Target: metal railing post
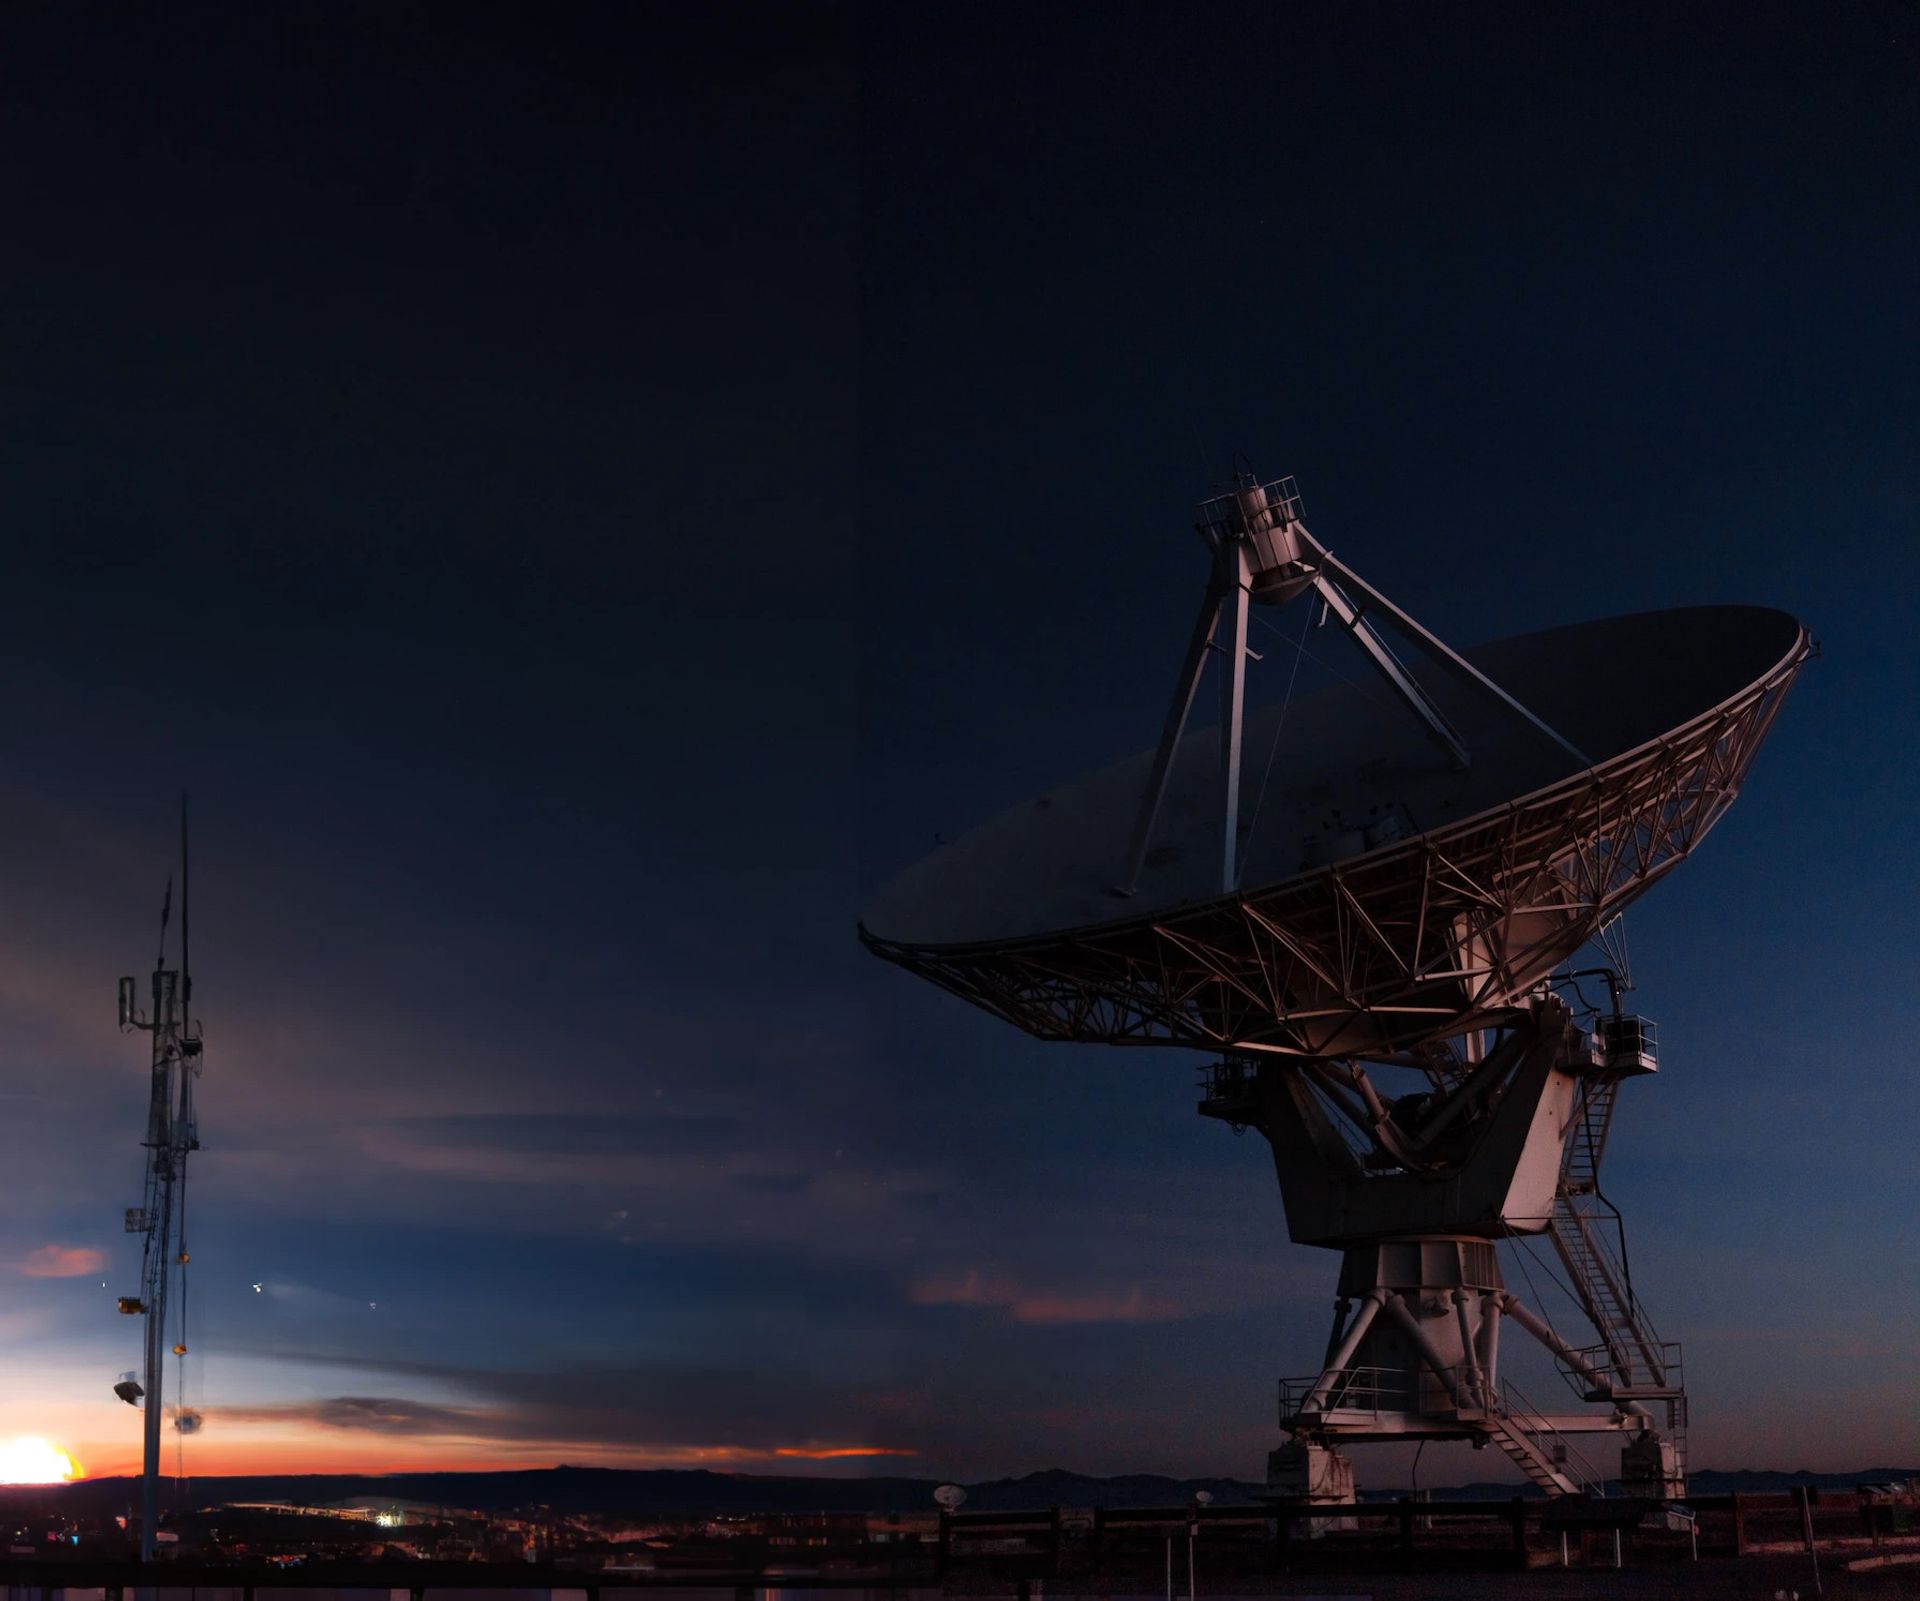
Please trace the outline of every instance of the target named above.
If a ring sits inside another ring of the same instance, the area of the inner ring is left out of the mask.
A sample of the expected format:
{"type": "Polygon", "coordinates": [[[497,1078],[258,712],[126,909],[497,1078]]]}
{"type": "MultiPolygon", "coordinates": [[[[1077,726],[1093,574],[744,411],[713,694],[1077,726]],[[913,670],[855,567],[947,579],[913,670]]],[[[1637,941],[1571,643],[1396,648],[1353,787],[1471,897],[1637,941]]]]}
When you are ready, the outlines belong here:
{"type": "Polygon", "coordinates": [[[1812,1522],[1808,1486],[1802,1485],[1799,1489],[1804,1534],[1807,1551],[1812,1561],[1815,1593],[1818,1597],[1823,1594],[1823,1590],[1812,1522]]]}

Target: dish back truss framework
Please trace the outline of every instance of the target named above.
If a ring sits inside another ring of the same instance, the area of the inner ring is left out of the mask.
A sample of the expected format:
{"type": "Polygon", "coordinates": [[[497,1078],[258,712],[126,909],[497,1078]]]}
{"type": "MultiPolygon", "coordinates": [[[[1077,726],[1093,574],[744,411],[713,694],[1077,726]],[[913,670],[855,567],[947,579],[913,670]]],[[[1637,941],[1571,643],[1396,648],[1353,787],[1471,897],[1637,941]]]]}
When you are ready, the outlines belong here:
{"type": "Polygon", "coordinates": [[[1340,1446],[1374,1440],[1460,1438],[1498,1447],[1550,1494],[1598,1492],[1607,1476],[1574,1446],[1573,1435],[1620,1435],[1620,1479],[1631,1492],[1666,1498],[1684,1493],[1686,1400],[1678,1347],[1657,1336],[1610,1241],[1618,1224],[1598,1184],[1619,1085],[1658,1066],[1652,1024],[1622,1012],[1611,973],[1612,1008],[1584,1027],[1554,990],[1555,973],[1690,853],[1731,804],[1811,644],[1803,628],[1769,671],[1661,737],[1596,762],[1332,556],[1307,530],[1293,480],[1245,481],[1200,509],[1212,571],[1124,860],[1114,864],[1115,918],[1092,927],[952,945],[862,936],[880,954],[1043,1039],[1220,1051],[1199,1110],[1271,1141],[1293,1240],[1343,1251],[1336,1315],[1319,1373],[1281,1386],[1281,1423],[1292,1439],[1269,1462],[1274,1489],[1330,1503],[1352,1499],[1352,1469],[1340,1446]],[[1346,632],[1451,768],[1473,757],[1433,695],[1372,624],[1386,618],[1446,675],[1566,753],[1577,765],[1567,776],[1497,807],[1272,883],[1242,887],[1240,806],[1249,606],[1309,599],[1346,632]],[[1220,676],[1218,897],[1162,908],[1128,905],[1207,664],[1220,676]],[[1571,1342],[1503,1285],[1494,1241],[1547,1235],[1596,1338],[1571,1342]],[[1500,1376],[1501,1330],[1510,1324],[1541,1343],[1588,1410],[1542,1410],[1500,1376]]]}

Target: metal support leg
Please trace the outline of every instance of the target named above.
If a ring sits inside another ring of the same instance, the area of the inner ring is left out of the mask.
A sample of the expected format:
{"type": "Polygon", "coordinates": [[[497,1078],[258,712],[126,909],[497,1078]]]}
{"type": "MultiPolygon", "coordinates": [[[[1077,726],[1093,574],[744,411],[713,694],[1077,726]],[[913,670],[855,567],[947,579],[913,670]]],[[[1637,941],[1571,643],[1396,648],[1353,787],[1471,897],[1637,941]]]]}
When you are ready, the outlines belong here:
{"type": "Polygon", "coordinates": [[[1498,1394],[1498,1361],[1500,1321],[1502,1310],[1502,1296],[1496,1293],[1489,1293],[1482,1296],[1482,1318],[1478,1356],[1490,1402],[1498,1394]]]}
{"type": "Polygon", "coordinates": [[[1222,714],[1220,742],[1222,777],[1222,893],[1230,893],[1239,886],[1239,820],[1250,576],[1244,549],[1237,546],[1228,557],[1231,588],[1223,598],[1216,642],[1225,653],[1222,675],[1222,714]]]}
{"type": "Polygon", "coordinates": [[[1456,1409],[1464,1404],[1457,1382],[1444,1359],[1436,1349],[1415,1316],[1407,1307],[1402,1297],[1389,1292],[1385,1303],[1386,1309],[1400,1324],[1429,1368],[1444,1387],[1456,1409]]]}
{"type": "Polygon", "coordinates": [[[1370,606],[1386,615],[1460,673],[1470,679],[1577,760],[1583,768],[1592,766],[1591,759],[1497,684],[1438,639],[1384,595],[1335,558],[1302,527],[1297,530],[1301,544],[1319,557],[1322,569],[1358,590],[1370,606]]]}
{"type": "Polygon", "coordinates": [[[1469,766],[1469,754],[1458,733],[1384,641],[1380,639],[1340,587],[1323,574],[1313,580],[1317,594],[1398,697],[1417,718],[1454,768],[1463,770],[1469,766]]]}
{"type": "Polygon", "coordinates": [[[1322,1410],[1340,1372],[1348,1365],[1373,1321],[1388,1293],[1377,1286],[1364,1297],[1344,1335],[1302,1408],[1303,1412],[1316,1412],[1322,1410]]]}
{"type": "Polygon", "coordinates": [[[1129,848],[1125,873],[1116,891],[1129,897],[1135,889],[1164,797],[1174,755],[1181,741],[1220,615],[1224,591],[1223,581],[1217,570],[1208,585],[1189,643],[1154,763],[1129,848]]]}
{"type": "Polygon", "coordinates": [[[1483,1409],[1491,1404],[1491,1398],[1484,1380],[1467,1312],[1470,1297],[1464,1289],[1455,1288],[1452,1295],[1461,1338],[1462,1351],[1465,1357],[1466,1376],[1470,1394],[1483,1409]]]}
{"type": "MultiPolygon", "coordinates": [[[[1604,1386],[1603,1376],[1590,1362],[1555,1333],[1552,1328],[1510,1293],[1506,1293],[1500,1301],[1505,1312],[1596,1389],[1604,1386]]],[[[1636,1402],[1617,1403],[1621,1412],[1640,1418],[1651,1428],[1653,1422],[1652,1415],[1636,1402]]]]}

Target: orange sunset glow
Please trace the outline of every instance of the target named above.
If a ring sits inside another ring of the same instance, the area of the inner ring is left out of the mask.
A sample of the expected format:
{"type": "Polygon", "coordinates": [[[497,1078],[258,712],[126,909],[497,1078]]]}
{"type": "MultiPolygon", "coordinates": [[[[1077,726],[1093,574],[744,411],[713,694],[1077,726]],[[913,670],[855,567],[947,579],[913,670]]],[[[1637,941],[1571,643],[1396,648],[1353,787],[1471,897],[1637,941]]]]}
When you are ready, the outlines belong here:
{"type": "Polygon", "coordinates": [[[82,1477],[84,1470],[76,1459],[41,1436],[21,1436],[0,1444],[0,1484],[21,1485],[62,1483],[82,1477]]]}
{"type": "MultiPolygon", "coordinates": [[[[258,1473],[378,1473],[549,1469],[558,1461],[584,1466],[639,1469],[696,1468],[742,1472],[792,1472],[805,1463],[857,1465],[863,1459],[914,1458],[921,1453],[912,1447],[811,1442],[782,1445],[676,1443],[632,1444],[562,1439],[518,1442],[447,1435],[384,1437],[362,1431],[295,1424],[272,1426],[232,1422],[214,1411],[207,1432],[187,1442],[183,1459],[190,1473],[219,1476],[258,1473]]],[[[137,1432],[99,1438],[85,1426],[58,1432],[58,1419],[35,1420],[50,1435],[73,1441],[71,1452],[54,1447],[42,1436],[25,1437],[0,1446],[0,1483],[52,1483],[84,1476],[79,1458],[90,1464],[95,1477],[138,1474],[141,1448],[137,1432]]],[[[175,1442],[169,1437],[165,1454],[172,1463],[175,1442]]]]}

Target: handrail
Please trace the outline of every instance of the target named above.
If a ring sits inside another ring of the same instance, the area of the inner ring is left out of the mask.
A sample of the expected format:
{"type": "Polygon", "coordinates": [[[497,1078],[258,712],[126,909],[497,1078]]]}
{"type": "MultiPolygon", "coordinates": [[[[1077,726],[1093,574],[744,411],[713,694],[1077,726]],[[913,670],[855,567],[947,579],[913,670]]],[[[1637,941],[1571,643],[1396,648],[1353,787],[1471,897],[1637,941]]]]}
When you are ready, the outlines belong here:
{"type": "MultiPolygon", "coordinates": [[[[1338,1369],[1319,1411],[1363,1411],[1377,1416],[1381,1411],[1406,1409],[1415,1397],[1415,1388],[1404,1369],[1370,1366],[1338,1369]]],[[[1298,1414],[1326,1375],[1324,1371],[1307,1377],[1281,1379],[1279,1386],[1280,1415],[1283,1421],[1298,1414]]]]}
{"type": "MultiPolygon", "coordinates": [[[[1662,1362],[1660,1375],[1648,1374],[1653,1384],[1644,1384],[1634,1371],[1621,1371],[1608,1345],[1600,1344],[1575,1349],[1573,1353],[1608,1380],[1614,1394],[1639,1391],[1642,1395],[1670,1391],[1683,1396],[1685,1388],[1683,1348],[1681,1342],[1667,1341],[1656,1344],[1662,1362]]],[[[1584,1392],[1589,1381],[1566,1357],[1556,1352],[1553,1357],[1557,1370],[1577,1390],[1584,1392]]]]}
{"type": "Polygon", "coordinates": [[[1586,1494],[1599,1498],[1605,1498],[1605,1475],[1573,1446],[1567,1432],[1557,1429],[1509,1380],[1501,1381],[1502,1412],[1521,1428],[1537,1446],[1544,1436],[1554,1441],[1561,1454],[1547,1453],[1554,1466],[1576,1482],[1586,1494]]]}
{"type": "Polygon", "coordinates": [[[1557,1195],[1551,1223],[1553,1237],[1575,1281],[1573,1289],[1602,1335],[1622,1340],[1612,1365],[1631,1380],[1634,1360],[1632,1347],[1636,1347],[1655,1383],[1666,1383],[1659,1354],[1666,1345],[1642,1305],[1625,1290],[1625,1268],[1593,1226],[1591,1215],[1567,1194],[1557,1195]],[[1592,1271],[1576,1270],[1574,1246],[1592,1263],[1592,1271]],[[1600,1295],[1618,1308],[1618,1318],[1602,1316],[1606,1309],[1600,1295]]]}

